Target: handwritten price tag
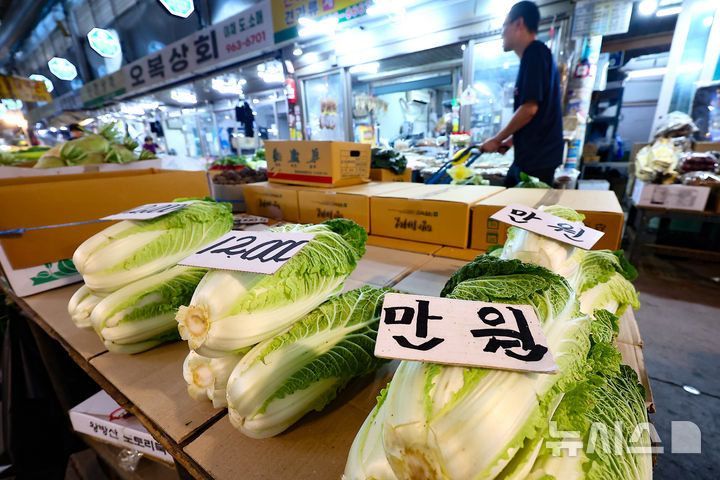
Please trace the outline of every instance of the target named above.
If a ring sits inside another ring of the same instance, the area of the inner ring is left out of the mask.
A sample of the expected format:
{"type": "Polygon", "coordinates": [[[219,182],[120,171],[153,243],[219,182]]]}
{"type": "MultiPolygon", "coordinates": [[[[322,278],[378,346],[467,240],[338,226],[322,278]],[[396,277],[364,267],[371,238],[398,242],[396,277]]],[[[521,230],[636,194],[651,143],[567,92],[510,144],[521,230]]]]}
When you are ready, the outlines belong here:
{"type": "Polygon", "coordinates": [[[144,220],[156,218],[181,209],[195,202],[191,201],[186,202],[175,202],[148,204],[144,205],[116,214],[101,218],[101,220],[144,220]]]}
{"type": "Polygon", "coordinates": [[[471,366],[527,372],[556,373],[558,368],[549,349],[539,321],[532,307],[528,305],[514,305],[451,299],[435,297],[390,293],[385,295],[375,350],[376,357],[421,361],[452,365],[471,366]]]}
{"type": "Polygon", "coordinates": [[[212,244],[179,262],[180,265],[268,274],[273,274],[314,238],[314,234],[303,233],[234,231],[225,235],[212,244]]]}
{"type": "Polygon", "coordinates": [[[524,205],[516,204],[510,204],[494,214],[490,218],[503,222],[564,243],[584,249],[591,249],[605,233],[591,228],[580,222],[573,222],[524,205]]]}

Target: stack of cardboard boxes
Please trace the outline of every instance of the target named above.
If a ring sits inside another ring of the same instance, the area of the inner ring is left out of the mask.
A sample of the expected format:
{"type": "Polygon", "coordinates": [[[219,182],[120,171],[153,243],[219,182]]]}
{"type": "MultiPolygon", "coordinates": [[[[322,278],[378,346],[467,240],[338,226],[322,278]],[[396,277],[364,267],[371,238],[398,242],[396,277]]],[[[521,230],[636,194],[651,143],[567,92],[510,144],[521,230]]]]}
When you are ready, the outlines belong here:
{"type": "Polygon", "coordinates": [[[337,142],[266,142],[269,167],[269,182],[245,185],[244,192],[248,213],[292,222],[318,223],[331,218],[348,218],[365,227],[375,244],[423,252],[422,244],[435,245],[451,257],[468,259],[492,245],[505,243],[508,226],[488,218],[510,202],[534,206],[560,204],[575,209],[586,215],[586,225],[606,233],[594,248],[619,249],[623,225],[623,213],[615,194],[609,191],[548,190],[542,189],[510,189],[488,186],[430,185],[405,182],[370,182],[367,174],[370,160],[368,145],[337,142]],[[352,156],[346,152],[354,150],[360,153],[352,156]],[[277,159],[277,165],[272,167],[273,158],[277,159]],[[356,165],[350,165],[349,159],[354,159],[356,165]],[[354,172],[348,176],[342,172],[354,172]],[[287,162],[294,157],[297,161],[287,162]]]}

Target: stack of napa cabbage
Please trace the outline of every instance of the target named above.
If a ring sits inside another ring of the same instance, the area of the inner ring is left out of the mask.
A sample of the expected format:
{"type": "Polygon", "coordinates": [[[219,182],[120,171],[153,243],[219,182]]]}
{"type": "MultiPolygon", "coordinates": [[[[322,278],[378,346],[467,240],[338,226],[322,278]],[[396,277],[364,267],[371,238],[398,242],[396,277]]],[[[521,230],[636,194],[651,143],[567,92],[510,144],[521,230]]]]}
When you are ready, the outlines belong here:
{"type": "Polygon", "coordinates": [[[144,149],[138,154],[133,153],[139,144],[130,137],[125,135],[120,142],[121,135],[118,131],[118,124],[109,124],[101,126],[98,133],[88,133],[81,137],[57,144],[42,154],[33,168],[50,168],[79,165],[84,165],[104,163],[119,163],[123,164],[135,161],[156,158],[149,150],[144,149]]]}
{"type": "Polygon", "coordinates": [[[177,316],[179,331],[191,349],[183,365],[183,373],[190,395],[199,400],[210,399],[215,407],[228,406],[230,422],[246,435],[260,439],[280,433],[310,411],[322,409],[350,379],[374,371],[384,362],[373,355],[382,301],[387,290],[368,286],[340,294],[346,280],[364,253],[367,234],[362,227],[349,220],[335,219],[316,225],[288,225],[272,229],[281,232],[314,233],[314,238],[273,275],[231,271],[211,270],[199,284],[189,305],[180,307],[177,316]]]}
{"type": "MultiPolygon", "coordinates": [[[[621,355],[612,345],[618,332],[618,315],[628,306],[637,306],[637,295],[630,281],[637,274],[618,252],[583,251],[520,229],[511,228],[504,248],[480,256],[454,273],[440,295],[457,299],[531,305],[535,310],[559,369],[557,375],[548,375],[403,361],[355,438],[349,454],[344,476],[345,480],[438,479],[588,479],[647,479],[652,477],[649,434],[643,427],[648,422],[643,391],[632,368],[621,364],[621,355]],[[569,435],[582,447],[573,453],[552,448],[565,438],[556,432],[569,435]],[[609,445],[593,443],[599,431],[614,432],[609,445]]],[[[551,206],[549,212],[576,222],[583,219],[576,211],[551,206]]]]}
{"type": "Polygon", "coordinates": [[[231,230],[233,221],[229,205],[212,201],[197,200],[187,207],[150,220],[125,220],[111,226],[91,237],[78,247],[73,256],[73,262],[85,283],[71,298],[67,308],[73,320],[79,327],[92,327],[100,336],[108,350],[121,353],[137,353],[167,341],[179,338],[175,317],[178,307],[188,303],[207,269],[182,266],[177,266],[178,262],[231,230]]]}

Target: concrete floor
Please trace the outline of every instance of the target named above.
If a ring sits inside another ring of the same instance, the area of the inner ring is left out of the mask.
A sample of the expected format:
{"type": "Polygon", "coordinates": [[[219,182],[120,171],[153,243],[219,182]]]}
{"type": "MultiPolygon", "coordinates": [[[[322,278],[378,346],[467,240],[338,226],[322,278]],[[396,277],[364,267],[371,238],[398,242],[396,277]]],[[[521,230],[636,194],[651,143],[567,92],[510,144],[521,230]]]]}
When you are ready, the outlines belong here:
{"type": "Polygon", "coordinates": [[[712,277],[720,277],[720,263],[665,257],[648,254],[640,258],[638,268],[640,275],[635,283],[642,305],[636,313],[644,344],[643,349],[647,369],[654,396],[657,413],[651,416],[665,452],[658,455],[654,478],[658,480],[699,479],[720,479],[720,450],[716,447],[720,439],[720,307],[720,283],[713,282],[712,277]],[[702,437],[702,454],[673,453],[671,426],[673,421],[692,421],[699,427],[702,437]],[[687,385],[700,390],[700,395],[690,394],[682,388],[687,385]]]}

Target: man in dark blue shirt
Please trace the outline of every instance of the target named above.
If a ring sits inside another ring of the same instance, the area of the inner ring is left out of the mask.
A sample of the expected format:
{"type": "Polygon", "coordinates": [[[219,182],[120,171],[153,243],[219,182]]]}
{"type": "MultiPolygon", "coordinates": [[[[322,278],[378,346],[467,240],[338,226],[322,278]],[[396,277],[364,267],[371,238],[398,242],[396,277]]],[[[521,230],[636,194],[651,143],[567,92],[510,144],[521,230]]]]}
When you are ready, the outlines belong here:
{"type": "Polygon", "coordinates": [[[504,22],[502,35],[504,51],[514,51],[521,59],[514,95],[514,105],[515,113],[508,123],[497,135],[483,143],[482,147],[484,151],[494,152],[515,145],[514,160],[507,174],[505,185],[510,188],[518,183],[520,171],[534,176],[547,183],[552,185],[554,171],[562,162],[564,146],[560,95],[559,74],[550,50],[536,38],[540,16],[538,7],[531,1],[521,1],[513,6],[504,22]]]}

